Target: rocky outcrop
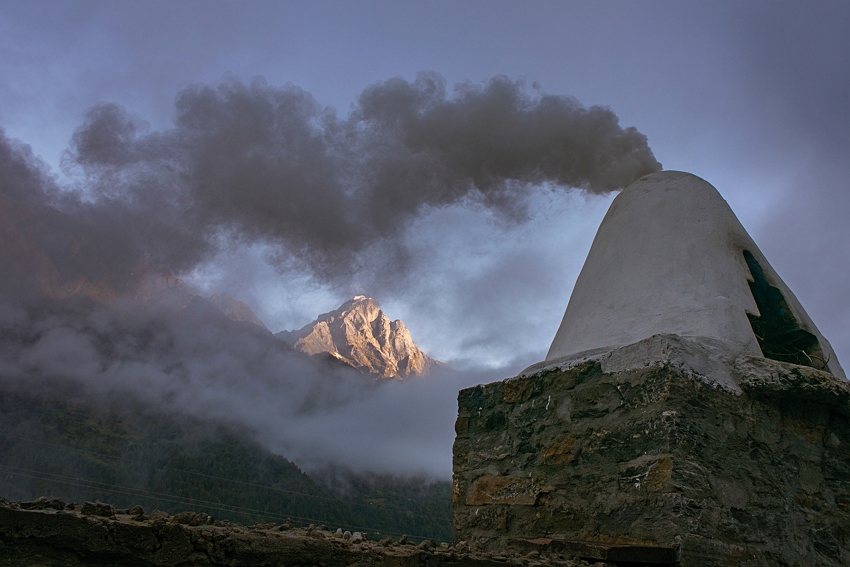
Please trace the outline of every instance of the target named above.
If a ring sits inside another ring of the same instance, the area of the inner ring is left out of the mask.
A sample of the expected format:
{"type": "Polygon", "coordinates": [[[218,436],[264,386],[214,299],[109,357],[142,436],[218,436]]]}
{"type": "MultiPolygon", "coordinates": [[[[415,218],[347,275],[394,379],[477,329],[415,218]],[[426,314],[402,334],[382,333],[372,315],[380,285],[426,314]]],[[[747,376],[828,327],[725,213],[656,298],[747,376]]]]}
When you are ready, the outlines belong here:
{"type": "Polygon", "coordinates": [[[850,564],[850,384],[822,370],[756,357],[740,357],[728,370],[730,377],[722,380],[694,371],[688,360],[695,357],[691,342],[662,337],[601,355],[542,363],[511,379],[461,391],[453,459],[454,536],[496,551],[541,544],[568,549],[604,547],[646,563],[688,566],[838,566],[850,564]],[[654,343],[664,344],[657,356],[644,356],[638,365],[632,351],[652,352],[654,343]],[[636,559],[643,554],[656,560],[636,559]]]}
{"type": "MultiPolygon", "coordinates": [[[[324,526],[296,528],[292,522],[243,526],[215,520],[204,513],[185,512],[172,516],[158,510],[145,515],[140,507],[128,510],[117,510],[108,504],[94,503],[67,506],[60,500],[43,498],[33,502],[17,503],[0,500],[0,565],[12,567],[65,567],[124,566],[143,567],[200,566],[257,567],[319,565],[326,567],[370,566],[377,567],[501,567],[507,564],[517,567],[588,567],[588,562],[565,557],[557,552],[537,551],[513,557],[480,551],[463,541],[453,545],[426,540],[413,543],[404,536],[395,540],[388,536],[375,542],[365,533],[328,529],[324,526]]],[[[604,567],[605,563],[595,563],[596,567],[604,567]]]]}
{"type": "Polygon", "coordinates": [[[317,320],[296,331],[284,331],[274,335],[301,351],[311,355],[326,353],[356,368],[364,369],[383,378],[403,378],[426,375],[438,362],[424,354],[413,341],[408,330],[401,320],[390,321],[373,299],[358,295],[334,311],[320,315],[317,320]]]}

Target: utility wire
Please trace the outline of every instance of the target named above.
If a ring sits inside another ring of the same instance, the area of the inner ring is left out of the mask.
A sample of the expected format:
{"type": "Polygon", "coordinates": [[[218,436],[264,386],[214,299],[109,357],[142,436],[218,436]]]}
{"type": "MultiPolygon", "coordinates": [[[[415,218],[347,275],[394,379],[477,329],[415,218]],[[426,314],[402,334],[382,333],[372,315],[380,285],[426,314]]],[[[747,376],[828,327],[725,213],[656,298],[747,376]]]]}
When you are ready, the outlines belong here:
{"type": "MultiPolygon", "coordinates": [[[[341,503],[349,505],[383,510],[405,514],[409,512],[417,513],[414,511],[394,508],[378,505],[348,501],[331,497],[321,496],[244,481],[182,469],[166,465],[160,468],[173,471],[212,479],[221,480],[267,490],[321,500],[341,503]]],[[[109,459],[119,460],[131,463],[146,464],[145,461],[114,455],[109,455],[79,448],[69,447],[65,445],[36,440],[0,432],[0,436],[15,439],[22,441],[66,449],[109,459]]],[[[426,514],[416,513],[420,517],[442,521],[446,518],[426,514]]]]}
{"type": "MultiPolygon", "coordinates": [[[[170,494],[88,480],[16,467],[0,463],[0,468],[10,470],[15,475],[38,480],[44,480],[84,488],[96,488],[130,496],[154,498],[162,501],[227,512],[246,513],[252,513],[259,517],[278,520],[291,519],[296,519],[306,523],[317,523],[324,524],[333,522],[326,520],[272,513],[254,509],[170,494]]],[[[371,527],[343,524],[348,528],[383,534],[400,536],[404,534],[371,527]]],[[[410,538],[423,540],[429,537],[406,534],[410,538]]]]}

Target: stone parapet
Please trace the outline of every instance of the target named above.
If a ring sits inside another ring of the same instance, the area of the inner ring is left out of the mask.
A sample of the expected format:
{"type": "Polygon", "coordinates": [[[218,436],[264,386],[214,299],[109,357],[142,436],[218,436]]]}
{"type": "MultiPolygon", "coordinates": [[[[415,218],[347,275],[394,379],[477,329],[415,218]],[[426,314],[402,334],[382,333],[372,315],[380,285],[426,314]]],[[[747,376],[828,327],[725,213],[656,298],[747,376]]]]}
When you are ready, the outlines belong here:
{"type": "MultiPolygon", "coordinates": [[[[389,536],[380,541],[372,541],[364,534],[328,530],[325,526],[297,528],[290,523],[244,526],[215,520],[204,513],[185,512],[171,516],[158,510],[145,515],[141,509],[117,510],[107,504],[67,505],[59,499],[41,498],[33,502],[10,502],[0,499],[0,566],[17,567],[196,567],[205,566],[249,567],[297,567],[310,566],[335,567],[363,566],[380,567],[585,567],[590,564],[564,555],[564,549],[544,548],[528,552],[519,557],[477,550],[462,542],[454,546],[429,540],[413,543],[403,537],[394,541],[389,536]]],[[[604,567],[605,563],[597,561],[595,567],[604,567]]]]}
{"type": "Polygon", "coordinates": [[[669,358],[646,366],[607,372],[598,357],[571,364],[548,365],[515,378],[460,391],[454,450],[453,500],[455,537],[495,551],[558,546],[570,550],[597,549],[584,556],[602,558],[613,549],[627,565],[629,553],[651,553],[657,547],[656,559],[641,564],[696,566],[850,565],[850,389],[847,382],[817,369],[754,357],[740,358],[727,369],[736,387],[731,389],[669,358]]]}

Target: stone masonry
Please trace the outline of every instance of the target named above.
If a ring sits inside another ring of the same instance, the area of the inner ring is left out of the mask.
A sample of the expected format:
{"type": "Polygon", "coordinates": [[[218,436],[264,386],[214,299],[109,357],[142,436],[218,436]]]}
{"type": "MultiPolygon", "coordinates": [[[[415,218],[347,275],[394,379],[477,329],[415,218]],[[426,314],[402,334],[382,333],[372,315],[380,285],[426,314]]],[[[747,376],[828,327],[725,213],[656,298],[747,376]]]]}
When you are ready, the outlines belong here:
{"type": "MultiPolygon", "coordinates": [[[[454,450],[453,502],[456,537],[493,551],[559,548],[619,565],[744,566],[850,566],[850,384],[822,370],[756,357],[740,357],[731,367],[733,381],[741,388],[727,388],[666,356],[633,368],[614,368],[609,355],[558,365],[541,363],[515,378],[460,391],[454,450]]],[[[672,338],[665,344],[668,351],[684,348],[672,338]]]]}

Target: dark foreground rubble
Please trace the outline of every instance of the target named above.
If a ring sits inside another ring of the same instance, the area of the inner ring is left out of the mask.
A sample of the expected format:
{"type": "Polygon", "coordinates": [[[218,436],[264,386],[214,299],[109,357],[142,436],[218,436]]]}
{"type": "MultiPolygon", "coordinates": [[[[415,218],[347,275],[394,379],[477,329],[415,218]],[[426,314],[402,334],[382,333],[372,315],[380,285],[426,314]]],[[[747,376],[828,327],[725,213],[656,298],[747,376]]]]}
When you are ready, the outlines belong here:
{"type": "Polygon", "coordinates": [[[244,526],[216,520],[205,514],[186,512],[172,516],[160,511],[147,514],[139,507],[123,511],[101,503],[67,504],[57,499],[41,498],[32,502],[10,502],[0,498],[0,566],[21,567],[125,566],[129,567],[164,566],[183,567],[217,565],[232,567],[313,566],[329,567],[356,566],[392,567],[432,566],[459,567],[501,567],[508,565],[519,567],[566,567],[615,565],[584,560],[546,546],[512,556],[478,552],[462,541],[454,546],[429,540],[414,544],[405,538],[370,541],[367,535],[317,527],[297,528],[290,523],[244,526]]]}

